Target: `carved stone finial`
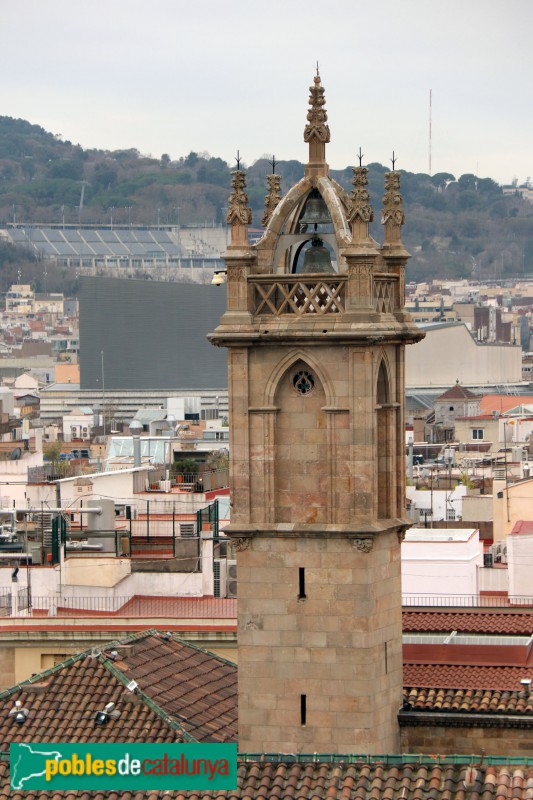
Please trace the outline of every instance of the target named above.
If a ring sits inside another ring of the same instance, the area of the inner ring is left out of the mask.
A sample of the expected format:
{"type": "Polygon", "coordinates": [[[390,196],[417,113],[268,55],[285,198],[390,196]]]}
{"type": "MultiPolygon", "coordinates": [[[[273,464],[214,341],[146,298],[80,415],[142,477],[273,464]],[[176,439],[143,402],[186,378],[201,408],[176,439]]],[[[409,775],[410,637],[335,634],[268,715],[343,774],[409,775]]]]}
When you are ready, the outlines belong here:
{"type": "Polygon", "coordinates": [[[268,188],[268,193],[265,198],[264,206],[265,210],[262,219],[262,225],[266,227],[270,220],[274,211],[281,199],[281,175],[275,173],[267,176],[268,188]]]}
{"type": "Polygon", "coordinates": [[[228,202],[227,222],[232,227],[232,243],[241,244],[247,242],[247,226],[251,224],[252,220],[252,212],[248,204],[248,196],[245,190],[246,186],[245,173],[239,169],[232,172],[232,191],[229,197],[228,202]]]}
{"type": "Polygon", "coordinates": [[[381,221],[385,226],[385,242],[391,244],[397,242],[401,242],[401,227],[405,221],[405,216],[403,208],[403,200],[400,191],[400,173],[396,171],[392,171],[385,174],[385,193],[383,197],[383,207],[381,221]]]}
{"type": "Polygon", "coordinates": [[[366,232],[368,236],[368,223],[374,219],[374,212],[370,203],[370,196],[366,188],[368,181],[368,169],[365,167],[354,167],[352,183],[354,187],[350,199],[350,205],[347,216],[349,222],[354,223],[357,219],[366,225],[366,232]]]}
{"type": "Polygon", "coordinates": [[[324,89],[321,84],[321,80],[318,73],[314,78],[314,84],[310,88],[310,96],[309,100],[310,108],[307,115],[308,124],[306,126],[304,132],[304,141],[309,142],[314,138],[321,142],[326,143],[330,142],[330,131],[327,122],[327,113],[324,107],[325,105],[324,89]]]}

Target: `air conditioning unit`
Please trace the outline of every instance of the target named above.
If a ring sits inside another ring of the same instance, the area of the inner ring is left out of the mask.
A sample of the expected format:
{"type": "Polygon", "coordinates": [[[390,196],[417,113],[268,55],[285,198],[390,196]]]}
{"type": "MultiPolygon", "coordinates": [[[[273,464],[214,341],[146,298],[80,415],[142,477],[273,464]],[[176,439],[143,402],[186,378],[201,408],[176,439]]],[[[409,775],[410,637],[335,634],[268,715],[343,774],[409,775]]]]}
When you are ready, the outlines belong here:
{"type": "Polygon", "coordinates": [[[214,597],[221,598],[226,597],[226,559],[214,559],[213,563],[214,579],[214,597]]]}
{"type": "Polygon", "coordinates": [[[180,523],[180,536],[183,538],[193,538],[195,535],[195,524],[192,522],[185,523],[180,523]]]}
{"type": "Polygon", "coordinates": [[[237,597],[237,564],[236,560],[226,560],[227,568],[227,579],[226,583],[227,593],[227,597],[237,597]]]}
{"type": "Polygon", "coordinates": [[[506,469],[504,468],[495,468],[494,471],[494,480],[499,480],[501,481],[506,479],[506,469]]]}

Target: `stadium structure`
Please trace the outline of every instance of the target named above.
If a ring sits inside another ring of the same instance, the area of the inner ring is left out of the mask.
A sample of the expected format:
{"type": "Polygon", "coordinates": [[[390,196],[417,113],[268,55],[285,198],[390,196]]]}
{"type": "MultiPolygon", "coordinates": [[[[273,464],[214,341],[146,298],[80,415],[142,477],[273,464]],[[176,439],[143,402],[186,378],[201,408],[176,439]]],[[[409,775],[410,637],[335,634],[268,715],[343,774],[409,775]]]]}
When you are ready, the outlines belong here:
{"type": "Polygon", "coordinates": [[[41,259],[66,267],[75,268],[79,273],[127,276],[142,271],[160,279],[179,280],[180,275],[199,282],[207,282],[215,269],[223,269],[221,253],[225,251],[228,242],[226,226],[159,226],[155,228],[136,226],[119,227],[115,226],[34,225],[20,223],[3,229],[0,234],[4,239],[14,244],[25,246],[41,259]]]}

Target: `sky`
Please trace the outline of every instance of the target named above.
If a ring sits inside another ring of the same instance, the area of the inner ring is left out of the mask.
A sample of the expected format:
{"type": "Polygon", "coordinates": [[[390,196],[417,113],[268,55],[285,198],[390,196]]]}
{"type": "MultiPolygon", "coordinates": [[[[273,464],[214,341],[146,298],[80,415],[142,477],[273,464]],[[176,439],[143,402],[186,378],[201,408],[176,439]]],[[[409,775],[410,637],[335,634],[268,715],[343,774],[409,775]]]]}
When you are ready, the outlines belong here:
{"type": "Polygon", "coordinates": [[[220,157],[233,166],[238,150],[247,166],[268,153],[278,160],[307,160],[307,147],[303,141],[309,93],[318,60],[332,137],[326,155],[332,169],[353,165],[360,146],[366,163],[379,162],[388,166],[394,149],[398,169],[416,172],[472,173],[504,183],[533,176],[533,0],[266,0],[46,0],[4,1],[0,18],[0,115],[24,119],[85,148],[110,150],[133,148],[158,158],[165,152],[174,160],[194,151],[220,157]]]}

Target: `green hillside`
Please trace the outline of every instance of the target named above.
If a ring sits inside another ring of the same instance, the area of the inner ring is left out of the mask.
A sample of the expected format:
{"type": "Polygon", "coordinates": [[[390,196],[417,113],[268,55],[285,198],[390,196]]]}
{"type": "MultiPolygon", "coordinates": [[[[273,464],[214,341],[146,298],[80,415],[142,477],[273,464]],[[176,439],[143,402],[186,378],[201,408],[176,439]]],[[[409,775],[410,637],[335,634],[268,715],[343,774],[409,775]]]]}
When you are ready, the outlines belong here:
{"type": "MultiPolygon", "coordinates": [[[[0,116],[0,225],[23,223],[109,224],[112,217],[114,224],[219,224],[224,220],[226,203],[230,188],[230,166],[221,158],[192,152],[174,161],[165,153],[159,158],[141,155],[136,149],[116,151],[86,150],[23,120],[0,116]]],[[[404,238],[413,257],[409,263],[409,279],[422,280],[437,277],[469,277],[479,280],[533,274],[533,205],[516,195],[505,195],[493,180],[469,175],[456,176],[446,173],[431,176],[402,171],[402,187],[407,221],[404,238]]],[[[267,160],[259,160],[248,168],[247,183],[255,226],[260,228],[267,175],[271,168],[267,160]]],[[[382,239],[379,222],[386,167],[375,163],[369,165],[369,188],[377,222],[373,223],[373,236],[382,239]]],[[[303,175],[303,164],[295,160],[278,162],[285,190],[303,175]]],[[[341,171],[332,170],[332,176],[349,191],[351,187],[352,169],[348,167],[341,171]]],[[[0,269],[10,260],[0,252],[0,269]]]]}

